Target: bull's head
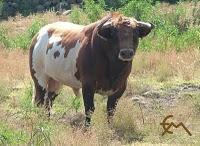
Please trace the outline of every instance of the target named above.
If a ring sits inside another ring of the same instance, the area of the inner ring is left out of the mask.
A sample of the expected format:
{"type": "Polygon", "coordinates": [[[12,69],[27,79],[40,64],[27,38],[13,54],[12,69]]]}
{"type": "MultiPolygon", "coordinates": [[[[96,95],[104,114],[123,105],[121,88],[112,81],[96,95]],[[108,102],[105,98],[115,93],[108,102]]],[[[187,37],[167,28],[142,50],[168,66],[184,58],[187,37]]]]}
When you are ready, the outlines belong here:
{"type": "Polygon", "coordinates": [[[154,27],[154,25],[150,23],[147,23],[135,20],[135,19],[119,15],[111,15],[102,19],[99,24],[96,28],[95,31],[96,37],[98,37],[100,41],[99,46],[103,48],[105,53],[109,58],[118,59],[122,61],[131,61],[133,58],[139,42],[139,38],[142,38],[148,35],[154,27]],[[108,46],[104,47],[105,45],[106,43],[107,45],[108,46]],[[105,44],[103,46],[101,46],[101,44],[105,44]]]}

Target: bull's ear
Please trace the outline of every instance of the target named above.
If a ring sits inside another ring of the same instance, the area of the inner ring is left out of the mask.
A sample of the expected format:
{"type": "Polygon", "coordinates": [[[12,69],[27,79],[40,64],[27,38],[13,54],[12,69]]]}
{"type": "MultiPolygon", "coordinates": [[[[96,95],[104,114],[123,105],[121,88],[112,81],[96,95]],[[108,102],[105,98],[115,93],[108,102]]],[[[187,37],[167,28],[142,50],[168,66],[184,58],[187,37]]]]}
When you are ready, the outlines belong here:
{"type": "Polygon", "coordinates": [[[139,37],[142,38],[148,35],[155,26],[151,23],[147,23],[139,21],[137,21],[137,26],[139,33],[139,37]]]}

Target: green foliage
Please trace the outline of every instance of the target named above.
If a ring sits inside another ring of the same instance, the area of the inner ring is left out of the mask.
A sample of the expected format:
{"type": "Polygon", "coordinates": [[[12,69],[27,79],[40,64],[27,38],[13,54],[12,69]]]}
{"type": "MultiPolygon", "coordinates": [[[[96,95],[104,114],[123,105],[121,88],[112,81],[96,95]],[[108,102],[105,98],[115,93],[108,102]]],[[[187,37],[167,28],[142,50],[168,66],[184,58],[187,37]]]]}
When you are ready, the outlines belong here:
{"type": "Polygon", "coordinates": [[[121,12],[128,16],[133,17],[134,17],[138,20],[144,20],[148,18],[152,15],[153,6],[151,4],[151,0],[143,0],[145,1],[137,0],[131,0],[130,2],[121,8],[120,7],[121,12]]]}
{"type": "MultiPolygon", "coordinates": [[[[199,33],[200,29],[199,27],[200,21],[200,9],[196,1],[193,6],[191,11],[191,15],[188,15],[187,10],[182,2],[177,3],[175,9],[168,11],[160,11],[161,7],[160,1],[150,0],[146,0],[142,1],[138,0],[115,0],[117,1],[109,0],[96,0],[98,1],[90,0],[85,0],[84,3],[83,8],[73,7],[69,18],[73,23],[86,25],[99,19],[106,13],[105,10],[115,10],[119,11],[125,15],[130,17],[134,17],[139,20],[152,22],[156,27],[150,35],[141,41],[139,49],[143,51],[149,51],[153,50],[160,51],[172,50],[181,51],[188,48],[192,47],[198,49],[200,40],[199,33]]],[[[0,26],[0,40],[2,45],[6,48],[20,48],[26,50],[30,44],[32,38],[39,30],[45,23],[38,19],[36,19],[28,29],[24,32],[14,37],[8,37],[8,29],[4,26],[0,26]]],[[[22,7],[27,5],[25,1],[21,1],[22,7]]]]}
{"type": "Polygon", "coordinates": [[[99,19],[100,17],[101,19],[101,17],[104,12],[105,7],[105,3],[104,0],[98,0],[97,4],[96,2],[95,4],[94,0],[85,0],[84,11],[87,15],[91,23],[92,22],[93,22],[99,19]]]}
{"type": "Polygon", "coordinates": [[[25,132],[12,129],[13,128],[9,128],[9,126],[5,123],[1,121],[0,124],[0,145],[6,146],[9,145],[20,145],[24,144],[24,143],[27,139],[27,134],[25,132]]]}
{"type": "Polygon", "coordinates": [[[70,16],[70,20],[74,23],[81,24],[87,24],[95,21],[101,18],[105,11],[105,7],[106,7],[104,0],[99,0],[96,2],[93,0],[84,0],[85,4],[83,9],[77,7],[73,7],[72,10],[73,10],[70,16]]]}
{"type": "Polygon", "coordinates": [[[114,9],[114,10],[122,7],[130,1],[132,0],[105,0],[105,4],[106,4],[108,8],[114,9]]]}
{"type": "Polygon", "coordinates": [[[81,106],[81,102],[79,97],[72,97],[71,100],[71,107],[73,110],[74,108],[77,113],[78,111],[79,110],[81,106]]]}
{"type": "Polygon", "coordinates": [[[32,134],[31,138],[29,142],[30,145],[36,145],[38,146],[47,145],[51,146],[52,144],[50,137],[50,131],[51,131],[47,125],[43,127],[42,125],[37,125],[39,126],[35,129],[34,130],[32,134]]]}
{"type": "Polygon", "coordinates": [[[0,26],[0,41],[5,48],[13,49],[18,48],[25,50],[27,50],[29,45],[30,45],[31,41],[33,37],[45,23],[37,19],[35,19],[30,27],[24,32],[20,34],[18,34],[14,37],[9,37],[8,34],[8,29],[4,26],[0,26]]]}
{"type": "Polygon", "coordinates": [[[29,45],[30,45],[32,39],[39,30],[44,24],[45,23],[41,21],[36,19],[37,20],[34,20],[31,26],[22,34],[17,35],[16,39],[15,37],[14,39],[15,45],[12,47],[16,48],[20,48],[26,50],[27,50],[29,45]]]}
{"type": "MultiPolygon", "coordinates": [[[[156,27],[154,31],[146,38],[141,42],[140,47],[141,50],[146,51],[154,50],[159,51],[163,51],[172,50],[181,51],[188,48],[193,47],[197,49],[199,48],[199,35],[200,27],[197,25],[192,24],[194,23],[193,19],[195,19],[196,15],[192,16],[192,18],[187,17],[186,11],[184,6],[180,2],[177,6],[176,10],[166,13],[157,13],[156,10],[159,9],[160,5],[158,3],[154,8],[154,10],[152,16],[150,16],[148,20],[153,23],[156,27]]],[[[196,8],[192,8],[195,9],[196,12],[196,8]]]]}
{"type": "Polygon", "coordinates": [[[26,33],[21,34],[17,35],[16,39],[15,37],[13,41],[15,42],[14,43],[12,47],[13,48],[19,48],[25,50],[29,49],[28,48],[28,45],[30,45],[30,42],[31,40],[28,34],[26,33]]]}
{"type": "Polygon", "coordinates": [[[1,0],[0,1],[0,15],[2,15],[3,5],[3,1],[1,0]]]}
{"type": "Polygon", "coordinates": [[[33,12],[36,5],[32,4],[34,3],[29,0],[21,0],[18,2],[19,8],[19,12],[25,16],[26,16],[33,12]]]}
{"type": "Polygon", "coordinates": [[[32,24],[27,30],[27,32],[30,38],[34,37],[37,32],[38,34],[39,29],[46,24],[45,23],[45,22],[42,21],[38,19],[35,19],[32,23],[32,24]]]}
{"type": "Polygon", "coordinates": [[[1,25],[0,28],[0,41],[2,45],[6,48],[10,48],[13,44],[12,40],[10,39],[9,38],[7,34],[8,32],[7,28],[4,28],[6,27],[1,25]]]}
{"type": "Polygon", "coordinates": [[[77,24],[88,24],[89,21],[88,18],[87,14],[83,11],[83,9],[75,7],[74,8],[73,6],[72,11],[70,15],[70,21],[77,24]]]}

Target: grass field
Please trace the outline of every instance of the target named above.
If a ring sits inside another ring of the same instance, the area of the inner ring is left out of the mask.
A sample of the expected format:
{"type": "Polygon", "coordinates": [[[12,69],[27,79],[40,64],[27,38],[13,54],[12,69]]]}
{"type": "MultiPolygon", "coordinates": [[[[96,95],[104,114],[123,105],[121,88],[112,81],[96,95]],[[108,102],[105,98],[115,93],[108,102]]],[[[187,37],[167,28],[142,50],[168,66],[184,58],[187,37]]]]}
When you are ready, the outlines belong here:
{"type": "MultiPolygon", "coordinates": [[[[192,145],[200,146],[200,63],[200,54],[197,43],[193,42],[193,44],[179,51],[171,44],[172,48],[164,51],[155,49],[146,51],[143,47],[148,47],[145,44],[141,45],[134,59],[132,71],[129,80],[127,89],[122,98],[120,99],[114,119],[113,128],[109,127],[106,120],[106,98],[99,95],[95,95],[95,103],[96,109],[92,119],[92,125],[90,130],[84,134],[82,128],[84,120],[83,101],[75,98],[70,88],[64,87],[61,91],[60,95],[56,98],[53,108],[53,115],[49,120],[45,115],[43,109],[35,107],[31,104],[32,93],[33,89],[33,83],[30,77],[28,65],[28,55],[27,46],[33,34],[44,24],[60,20],[68,20],[70,16],[57,16],[52,13],[43,14],[33,15],[26,17],[17,16],[16,18],[11,18],[7,21],[0,22],[0,38],[2,43],[0,43],[0,125],[0,145],[11,146],[21,145],[46,146],[52,145],[59,146],[70,145],[77,146],[108,145],[119,146],[124,145],[145,146],[192,145]],[[177,124],[182,121],[192,134],[190,137],[183,128],[170,128],[175,133],[162,135],[163,129],[160,124],[166,116],[171,115],[175,116],[168,121],[177,124]]],[[[164,5],[162,11],[168,7],[164,5]]],[[[148,38],[142,41],[149,42],[148,38]]],[[[153,35],[149,37],[153,39],[153,35]]],[[[166,47],[170,47],[169,43],[166,47]]]]}

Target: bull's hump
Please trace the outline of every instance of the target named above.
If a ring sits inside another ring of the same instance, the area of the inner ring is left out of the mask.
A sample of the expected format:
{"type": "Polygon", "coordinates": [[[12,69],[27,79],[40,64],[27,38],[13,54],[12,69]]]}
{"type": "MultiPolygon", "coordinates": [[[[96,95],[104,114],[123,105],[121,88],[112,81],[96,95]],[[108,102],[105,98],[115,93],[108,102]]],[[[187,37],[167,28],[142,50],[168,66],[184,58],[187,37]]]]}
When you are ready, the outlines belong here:
{"type": "Polygon", "coordinates": [[[50,31],[51,35],[55,35],[68,34],[66,33],[71,32],[78,33],[82,31],[84,27],[83,25],[79,25],[68,22],[56,22],[45,26],[44,29],[47,29],[49,33],[50,31]]]}

